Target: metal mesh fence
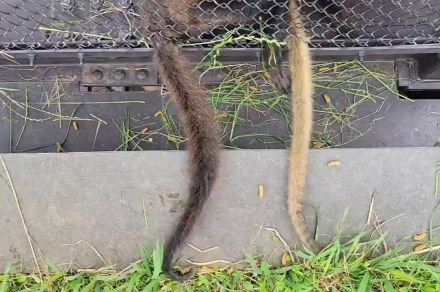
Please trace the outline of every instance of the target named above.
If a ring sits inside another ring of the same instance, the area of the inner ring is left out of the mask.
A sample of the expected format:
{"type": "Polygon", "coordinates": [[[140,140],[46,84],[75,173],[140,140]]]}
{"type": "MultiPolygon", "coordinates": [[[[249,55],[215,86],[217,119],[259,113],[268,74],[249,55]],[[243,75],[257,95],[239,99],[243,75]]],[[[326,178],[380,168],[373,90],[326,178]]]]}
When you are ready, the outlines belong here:
{"type": "MultiPolygon", "coordinates": [[[[266,0],[25,0],[0,0],[0,49],[103,48],[136,47],[148,46],[148,38],[152,33],[159,32],[189,45],[198,46],[211,46],[218,41],[230,37],[232,41],[226,44],[236,47],[249,47],[257,44],[254,38],[275,38],[281,40],[285,37],[289,23],[287,1],[266,0]]],[[[313,47],[354,47],[431,44],[440,42],[440,0],[299,0],[301,14],[304,20],[304,26],[310,36],[310,42],[313,47]]]]}

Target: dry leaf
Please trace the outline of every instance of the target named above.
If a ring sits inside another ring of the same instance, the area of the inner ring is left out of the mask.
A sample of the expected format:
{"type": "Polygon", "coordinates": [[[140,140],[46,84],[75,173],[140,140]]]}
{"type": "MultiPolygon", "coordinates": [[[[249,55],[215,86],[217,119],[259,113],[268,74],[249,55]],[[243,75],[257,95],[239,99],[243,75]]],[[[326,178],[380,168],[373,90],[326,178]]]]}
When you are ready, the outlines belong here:
{"type": "Polygon", "coordinates": [[[340,160],[331,160],[333,161],[329,161],[327,165],[330,167],[336,167],[334,168],[339,167],[340,167],[341,163],[340,160]]]}
{"type": "Polygon", "coordinates": [[[210,267],[206,266],[202,266],[200,270],[200,273],[206,274],[209,273],[213,273],[214,271],[214,269],[210,267]]]}
{"type": "Polygon", "coordinates": [[[287,252],[283,253],[283,254],[281,258],[281,265],[284,266],[288,265],[291,261],[290,255],[287,252]]]}
{"type": "Polygon", "coordinates": [[[258,186],[258,196],[259,198],[263,198],[264,196],[264,185],[260,184],[258,186]]]}
{"type": "Polygon", "coordinates": [[[154,116],[154,117],[158,117],[163,115],[162,111],[159,111],[155,113],[154,116]]]}
{"type": "Polygon", "coordinates": [[[320,73],[323,73],[328,72],[332,70],[330,67],[320,67],[319,70],[320,73]]]}
{"type": "Polygon", "coordinates": [[[416,246],[415,246],[413,250],[415,252],[419,252],[426,249],[428,247],[424,244],[420,244],[416,246]]]}
{"type": "Polygon", "coordinates": [[[323,143],[315,141],[313,142],[312,143],[312,148],[315,149],[319,149],[323,147],[324,146],[323,143]]]}
{"type": "Polygon", "coordinates": [[[172,137],[168,137],[167,140],[173,143],[177,144],[178,142],[178,140],[176,138],[172,137]]]}
{"type": "Polygon", "coordinates": [[[182,274],[186,274],[190,272],[192,271],[190,270],[192,270],[190,266],[186,266],[188,267],[178,267],[178,269],[182,274]]]}
{"type": "Polygon", "coordinates": [[[147,127],[145,128],[144,128],[139,132],[144,135],[148,133],[149,132],[149,128],[147,127]]]}
{"type": "Polygon", "coordinates": [[[228,113],[223,111],[218,111],[217,114],[217,119],[219,119],[226,118],[228,115],[228,113]]]}
{"type": "Polygon", "coordinates": [[[324,94],[323,97],[326,104],[331,104],[331,98],[328,94],[324,94]]]}
{"type": "Polygon", "coordinates": [[[232,266],[230,267],[226,270],[226,273],[230,275],[231,274],[234,272],[234,268],[232,266]]]}
{"type": "Polygon", "coordinates": [[[58,142],[56,144],[56,152],[59,153],[64,153],[64,151],[61,144],[58,142]]]}
{"type": "Polygon", "coordinates": [[[427,235],[427,233],[425,232],[421,232],[423,233],[420,233],[413,235],[412,239],[415,241],[422,241],[426,239],[427,235]]]}
{"type": "Polygon", "coordinates": [[[72,124],[73,128],[77,131],[79,130],[79,126],[77,122],[78,121],[73,121],[72,124]]]}
{"type": "Polygon", "coordinates": [[[333,67],[333,73],[338,73],[338,63],[335,63],[333,67]]]}

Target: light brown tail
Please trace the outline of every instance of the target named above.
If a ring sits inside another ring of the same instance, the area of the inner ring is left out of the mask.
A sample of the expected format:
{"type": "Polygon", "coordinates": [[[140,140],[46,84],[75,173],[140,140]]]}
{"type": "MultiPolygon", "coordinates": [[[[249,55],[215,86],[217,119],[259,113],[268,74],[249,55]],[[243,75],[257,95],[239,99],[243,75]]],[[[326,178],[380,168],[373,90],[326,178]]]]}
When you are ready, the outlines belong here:
{"type": "Polygon", "coordinates": [[[292,89],[293,135],[289,157],[288,208],[293,225],[300,240],[309,248],[315,252],[320,250],[319,244],[315,241],[314,236],[307,228],[305,221],[303,199],[303,195],[305,187],[309,152],[313,121],[313,105],[312,96],[313,92],[312,77],[312,67],[311,56],[306,35],[303,30],[303,26],[297,4],[295,0],[290,0],[290,15],[292,23],[290,31],[291,35],[288,42],[289,48],[289,60],[292,79],[292,89]]]}

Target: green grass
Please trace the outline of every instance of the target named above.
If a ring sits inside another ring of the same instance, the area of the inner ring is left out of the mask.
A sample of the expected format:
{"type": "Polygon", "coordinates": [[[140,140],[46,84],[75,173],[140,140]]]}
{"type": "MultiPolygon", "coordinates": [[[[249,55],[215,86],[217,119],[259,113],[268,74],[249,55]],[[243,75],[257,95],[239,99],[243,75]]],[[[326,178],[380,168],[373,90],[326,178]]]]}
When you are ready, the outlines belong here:
{"type": "Polygon", "coordinates": [[[120,146],[115,150],[118,151],[125,151],[142,150],[139,145],[144,139],[142,138],[142,134],[140,133],[135,132],[130,126],[130,120],[129,118],[125,120],[124,120],[121,127],[115,124],[115,125],[120,133],[121,137],[121,141],[120,146]]]}
{"type": "MultiPolygon", "coordinates": [[[[223,142],[234,144],[234,141],[242,137],[236,132],[237,126],[246,126],[246,137],[252,136],[257,137],[267,133],[255,131],[257,124],[256,117],[262,117],[275,114],[280,120],[282,125],[289,125],[290,111],[289,100],[284,96],[277,93],[269,84],[266,76],[264,70],[257,70],[251,65],[241,64],[225,67],[211,67],[210,70],[223,70],[225,77],[219,85],[209,90],[209,94],[212,104],[216,111],[217,120],[219,125],[222,130],[221,134],[223,142]]],[[[277,140],[282,140],[282,137],[273,137],[277,140]]]]}
{"type": "MultiPolygon", "coordinates": [[[[207,95],[214,109],[219,127],[222,141],[226,148],[236,149],[243,145],[257,142],[260,148],[288,148],[290,143],[291,123],[291,112],[290,97],[280,94],[273,88],[266,70],[254,64],[224,64],[220,63],[221,49],[216,47],[196,68],[202,73],[202,78],[207,74],[221,76],[219,84],[207,86],[207,95]],[[275,128],[279,130],[275,134],[270,130],[275,128]]],[[[396,89],[394,76],[375,67],[388,66],[387,62],[364,63],[357,60],[342,62],[322,63],[313,65],[315,88],[315,124],[312,144],[313,148],[341,148],[367,134],[384,115],[386,97],[391,95],[400,96],[396,89]]],[[[169,106],[174,103],[171,95],[166,94],[162,102],[162,108],[157,109],[159,114],[154,121],[155,136],[150,136],[156,141],[157,136],[165,137],[169,149],[180,149],[180,145],[186,141],[184,132],[174,109],[169,106]]],[[[140,150],[149,140],[137,139],[142,136],[132,129],[121,130],[125,127],[120,125],[121,145],[117,150],[140,150]],[[128,141],[136,140],[135,147],[125,147],[128,141]]]]}
{"type": "MultiPolygon", "coordinates": [[[[238,35],[234,30],[221,38],[202,45],[209,45],[212,49],[195,68],[204,74],[213,73],[222,75],[222,80],[217,84],[208,88],[207,94],[216,112],[217,121],[221,130],[222,141],[226,148],[235,149],[258,143],[258,148],[288,148],[290,144],[291,118],[290,97],[278,93],[273,87],[265,69],[253,64],[240,64],[228,65],[221,62],[222,49],[233,45],[246,43],[258,46],[265,43],[275,47],[285,46],[285,43],[254,32],[238,35]],[[279,129],[275,134],[271,129],[279,129]]],[[[366,63],[355,60],[351,61],[314,64],[315,106],[315,124],[312,144],[314,148],[328,148],[343,147],[366,135],[385,112],[384,97],[390,95],[401,96],[396,90],[395,77],[366,63]],[[331,98],[329,103],[320,102],[325,94],[331,98]]],[[[118,125],[116,129],[120,132],[121,142],[117,150],[142,150],[146,143],[156,143],[157,138],[166,138],[168,149],[180,149],[180,144],[185,142],[185,135],[176,115],[168,107],[171,96],[164,97],[162,113],[153,127],[155,135],[146,137],[134,129],[128,128],[124,125],[118,125]]],[[[5,88],[0,90],[0,98],[6,105],[13,106],[12,113],[30,122],[41,122],[56,119],[60,122],[68,118],[61,114],[61,105],[66,103],[59,100],[63,90],[54,79],[54,87],[48,94],[53,97],[52,102],[58,106],[58,110],[54,112],[11,99],[5,88]],[[45,118],[37,120],[27,117],[27,111],[45,114],[45,118]]],[[[52,30],[63,32],[58,23],[52,30]]],[[[200,42],[183,46],[200,46],[200,42]]],[[[108,13],[114,12],[111,8],[108,13]]]]}
{"type": "MultiPolygon", "coordinates": [[[[284,43],[265,37],[245,36],[235,37],[231,34],[226,36],[222,41],[215,44],[212,50],[196,68],[205,74],[211,71],[222,72],[224,77],[221,83],[208,91],[213,106],[216,110],[224,144],[234,147],[234,142],[239,139],[253,137],[259,142],[265,145],[269,143],[280,143],[287,148],[290,143],[291,112],[290,97],[278,93],[273,87],[267,72],[264,68],[259,69],[250,64],[225,65],[220,62],[221,48],[232,44],[248,41],[258,44],[268,43],[273,46],[283,46],[284,43]],[[256,115],[261,116],[271,116],[278,126],[287,129],[280,137],[267,136],[267,129],[258,130],[258,122],[254,120],[256,115]],[[247,133],[239,135],[236,132],[237,126],[245,126],[247,133]]],[[[313,65],[315,93],[315,123],[314,144],[317,148],[330,147],[341,147],[362,137],[372,129],[376,121],[380,119],[384,111],[384,104],[385,96],[393,95],[404,98],[396,89],[396,78],[388,72],[384,72],[374,66],[390,65],[390,62],[375,62],[371,63],[354,60],[342,62],[321,63],[313,65]],[[331,98],[329,102],[320,102],[325,95],[331,98]],[[344,139],[340,139],[344,132],[344,139]]]]}
{"type": "Polygon", "coordinates": [[[199,268],[197,276],[191,281],[184,283],[176,283],[169,280],[161,273],[162,250],[159,246],[149,253],[142,249],[140,253],[141,260],[118,272],[110,267],[97,270],[83,270],[72,272],[57,268],[51,261],[47,261],[47,272],[41,276],[34,274],[12,273],[10,268],[0,275],[0,292],[9,291],[388,291],[440,291],[440,268],[437,247],[428,248],[420,253],[412,252],[404,253],[395,248],[382,253],[384,238],[364,241],[365,233],[353,238],[344,244],[339,236],[320,253],[316,255],[301,251],[293,252],[294,263],[284,255],[284,263],[273,266],[266,261],[256,257],[247,257],[247,261],[239,263],[242,268],[236,268],[233,264],[218,270],[204,266],[199,268]]]}
{"type": "Polygon", "coordinates": [[[386,96],[391,94],[397,97],[403,97],[397,92],[395,78],[392,74],[383,72],[373,66],[391,65],[394,63],[382,62],[375,62],[371,64],[355,60],[339,63],[318,64],[314,66],[315,71],[314,78],[316,95],[315,96],[315,128],[314,142],[321,147],[342,147],[362,137],[374,127],[376,121],[381,119],[385,110],[384,106],[386,96]]]}

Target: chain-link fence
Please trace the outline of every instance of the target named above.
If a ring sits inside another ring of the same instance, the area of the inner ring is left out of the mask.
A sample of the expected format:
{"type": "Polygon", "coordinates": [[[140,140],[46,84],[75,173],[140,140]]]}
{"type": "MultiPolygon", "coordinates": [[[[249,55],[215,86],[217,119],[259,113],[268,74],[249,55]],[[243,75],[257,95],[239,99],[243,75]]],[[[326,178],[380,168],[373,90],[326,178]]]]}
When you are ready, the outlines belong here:
{"type": "MultiPolygon", "coordinates": [[[[234,40],[228,44],[237,47],[248,47],[256,44],[255,38],[270,38],[283,39],[289,26],[288,15],[288,1],[268,0],[0,0],[0,46],[4,49],[100,48],[135,47],[148,46],[148,39],[151,33],[158,32],[170,37],[176,38],[184,43],[201,46],[210,46],[228,36],[234,40]]],[[[424,44],[439,43],[440,15],[440,0],[299,0],[301,13],[304,19],[304,25],[311,38],[310,42],[313,47],[355,47],[424,44]]]]}

